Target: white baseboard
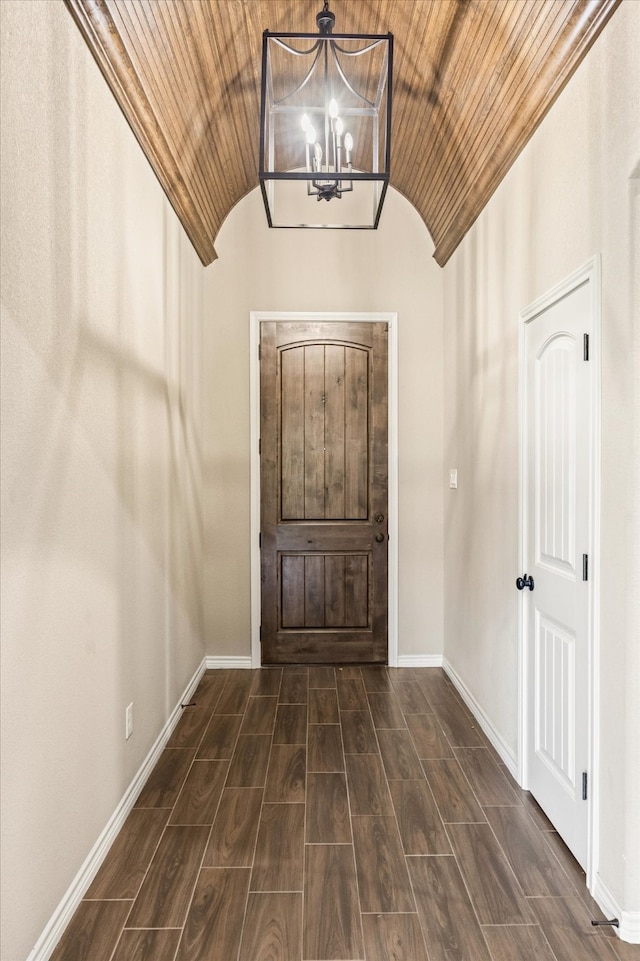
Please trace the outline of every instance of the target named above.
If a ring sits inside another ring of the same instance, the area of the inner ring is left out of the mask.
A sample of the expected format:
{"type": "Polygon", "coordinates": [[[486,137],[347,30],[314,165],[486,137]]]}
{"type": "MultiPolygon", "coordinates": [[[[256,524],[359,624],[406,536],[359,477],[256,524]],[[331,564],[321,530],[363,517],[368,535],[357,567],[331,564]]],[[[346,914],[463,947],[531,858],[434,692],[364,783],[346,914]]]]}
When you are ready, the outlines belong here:
{"type": "Polygon", "coordinates": [[[619,927],[614,929],[621,940],[632,944],[640,944],[640,912],[631,912],[625,911],[621,908],[603,880],[597,873],[592,894],[607,919],[617,918],[619,922],[619,927]]]}
{"type": "Polygon", "coordinates": [[[180,718],[182,704],[190,701],[207,667],[209,658],[205,658],[200,664],[149,752],[115,810],[53,914],[28,957],[26,961],[48,961],[62,935],[109,851],[180,718]]]}
{"type": "Polygon", "coordinates": [[[448,660],[443,658],[443,668],[478,722],[480,726],[516,781],[517,779],[517,758],[496,729],[480,705],[458,675],[448,660]]]}
{"type": "Polygon", "coordinates": [[[398,655],[398,667],[443,667],[443,655],[398,655]]]}
{"type": "Polygon", "coordinates": [[[205,665],[207,670],[218,669],[252,669],[252,660],[251,656],[244,657],[232,656],[207,656],[205,659],[205,665]]]}

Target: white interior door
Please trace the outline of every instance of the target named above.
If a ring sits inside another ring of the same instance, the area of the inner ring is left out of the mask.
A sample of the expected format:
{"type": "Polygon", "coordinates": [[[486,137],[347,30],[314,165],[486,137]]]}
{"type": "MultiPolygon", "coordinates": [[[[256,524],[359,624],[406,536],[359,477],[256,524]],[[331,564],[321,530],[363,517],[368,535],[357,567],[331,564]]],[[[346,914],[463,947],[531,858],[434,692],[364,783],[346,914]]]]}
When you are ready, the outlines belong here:
{"type": "Polygon", "coordinates": [[[517,586],[522,590],[523,664],[525,675],[525,782],[581,865],[587,869],[589,847],[590,771],[592,717],[590,692],[593,647],[592,594],[594,565],[593,536],[593,426],[594,422],[593,279],[588,271],[571,279],[525,311],[523,373],[523,574],[530,580],[517,586]]]}

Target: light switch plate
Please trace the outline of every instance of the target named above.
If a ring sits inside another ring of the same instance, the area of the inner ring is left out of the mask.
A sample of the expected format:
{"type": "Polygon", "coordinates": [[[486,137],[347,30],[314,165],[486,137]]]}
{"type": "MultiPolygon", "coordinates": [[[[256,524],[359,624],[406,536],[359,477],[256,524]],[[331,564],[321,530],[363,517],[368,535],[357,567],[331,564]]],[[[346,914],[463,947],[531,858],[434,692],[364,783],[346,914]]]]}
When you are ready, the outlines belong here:
{"type": "Polygon", "coordinates": [[[457,468],[451,468],[449,472],[450,477],[449,478],[449,485],[450,489],[457,489],[458,485],[457,468]]]}

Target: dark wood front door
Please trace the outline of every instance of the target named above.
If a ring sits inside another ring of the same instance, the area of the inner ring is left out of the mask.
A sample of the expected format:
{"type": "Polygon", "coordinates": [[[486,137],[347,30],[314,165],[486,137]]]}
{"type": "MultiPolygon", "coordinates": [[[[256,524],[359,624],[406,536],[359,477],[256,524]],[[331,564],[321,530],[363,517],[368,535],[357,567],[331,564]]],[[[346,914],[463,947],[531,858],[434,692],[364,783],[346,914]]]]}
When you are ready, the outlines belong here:
{"type": "Polygon", "coordinates": [[[387,371],[387,325],[383,323],[265,322],[261,323],[261,637],[262,663],[387,663],[388,452],[387,371]]]}

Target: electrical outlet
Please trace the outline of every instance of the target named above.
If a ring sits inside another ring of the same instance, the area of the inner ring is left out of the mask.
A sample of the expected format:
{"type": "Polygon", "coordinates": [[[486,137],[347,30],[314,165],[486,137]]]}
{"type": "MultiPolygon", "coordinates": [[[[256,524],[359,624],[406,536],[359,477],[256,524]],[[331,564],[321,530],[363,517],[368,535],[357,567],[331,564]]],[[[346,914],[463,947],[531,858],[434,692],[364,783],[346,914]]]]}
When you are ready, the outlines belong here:
{"type": "Polygon", "coordinates": [[[125,719],[125,739],[129,739],[133,732],[134,721],[133,718],[133,702],[126,708],[125,719]]]}

